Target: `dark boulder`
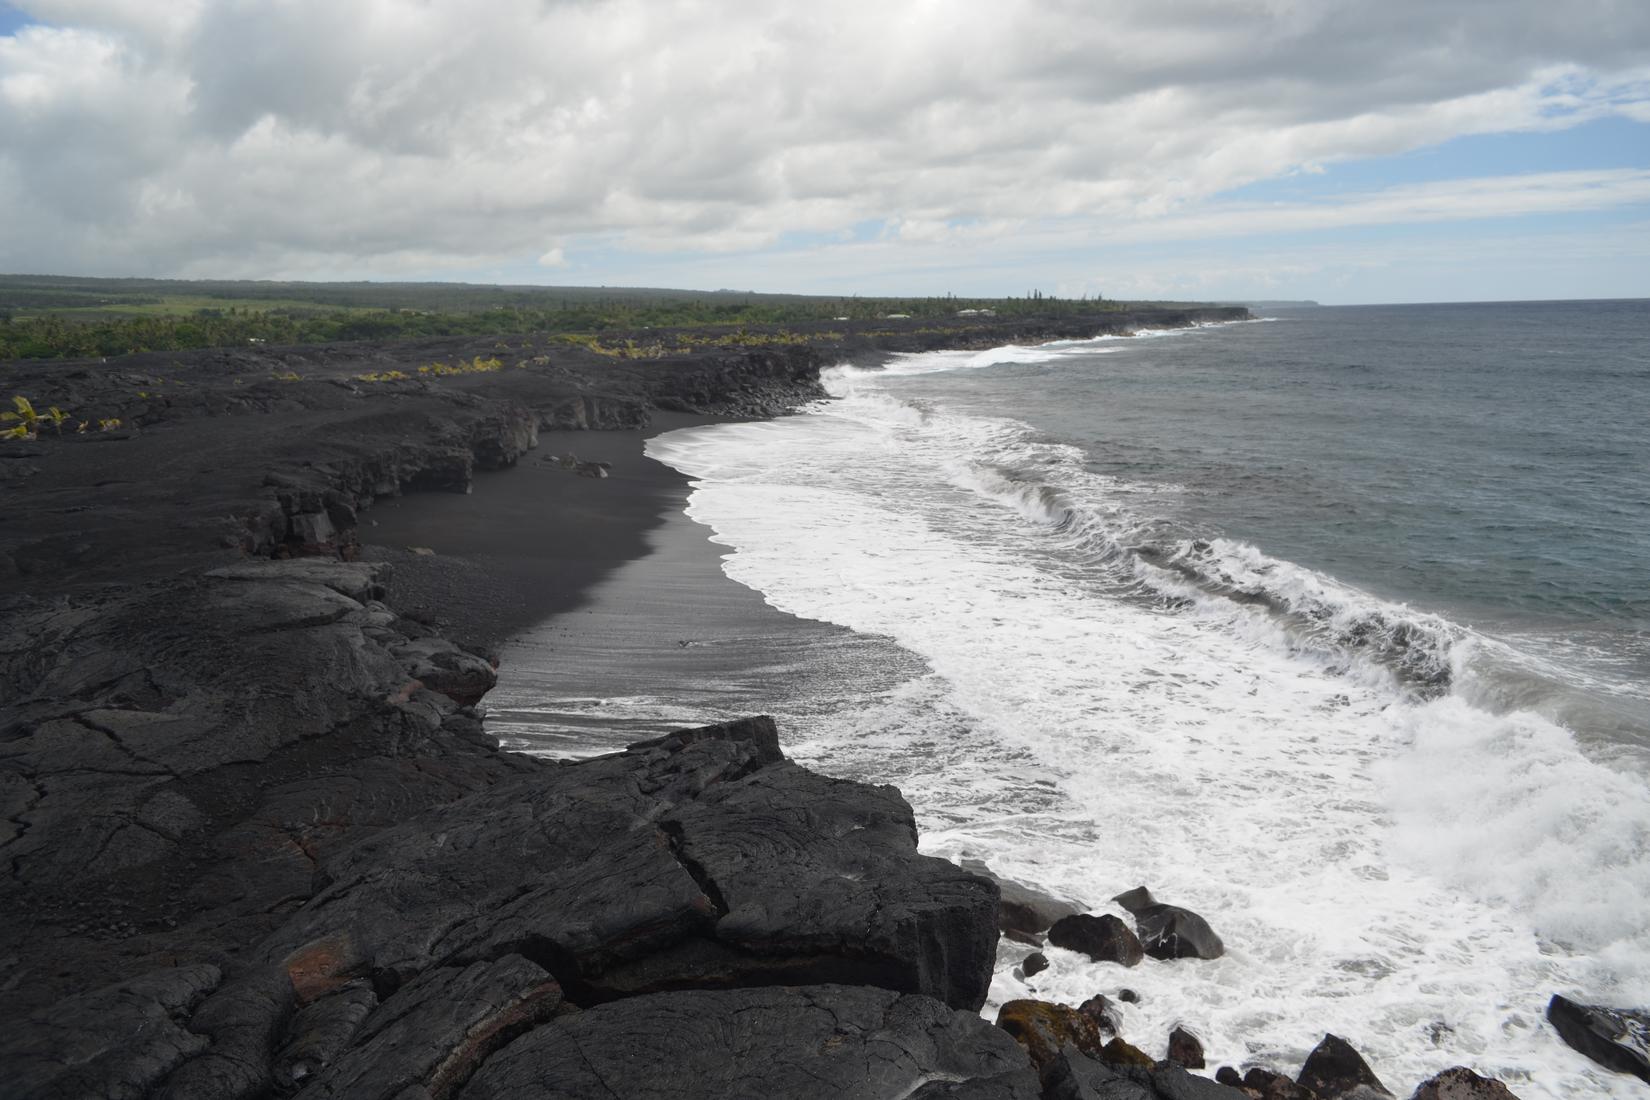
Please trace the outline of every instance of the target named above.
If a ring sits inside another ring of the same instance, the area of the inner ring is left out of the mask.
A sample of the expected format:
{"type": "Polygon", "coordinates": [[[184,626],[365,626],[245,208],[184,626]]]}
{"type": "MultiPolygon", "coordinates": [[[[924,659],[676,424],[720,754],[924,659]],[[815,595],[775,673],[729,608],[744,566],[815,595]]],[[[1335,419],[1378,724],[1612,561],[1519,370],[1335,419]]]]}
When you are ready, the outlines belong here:
{"type": "Polygon", "coordinates": [[[367,1018],[378,1005],[378,999],[369,982],[363,979],[352,982],[321,997],[297,1012],[289,1025],[285,1041],[275,1058],[273,1076],[278,1089],[285,1091],[297,1091],[334,1061],[352,1042],[367,1018]]]}
{"type": "Polygon", "coordinates": [[[182,1064],[153,1095],[159,1100],[250,1100],[268,1093],[274,1084],[270,1057],[283,1033],[294,1006],[293,987],[283,974],[267,969],[261,969],[222,986],[200,1005],[189,1020],[189,1030],[211,1039],[211,1046],[198,1056],[182,1064]]]}
{"type": "Polygon", "coordinates": [[[978,1010],[985,1000],[995,959],[997,886],[939,859],[917,853],[914,814],[897,790],[824,777],[782,761],[732,782],[717,783],[663,817],[661,826],[674,838],[677,857],[723,911],[714,928],[714,941],[724,946],[732,968],[798,983],[849,981],[933,996],[954,1007],[978,1010]]]}
{"type": "Polygon", "coordinates": [[[402,664],[408,675],[431,690],[446,696],[459,704],[472,706],[497,684],[497,674],[491,663],[473,654],[464,651],[439,636],[414,639],[393,646],[391,651],[402,664]]]}
{"type": "Polygon", "coordinates": [[[1257,1067],[1249,1070],[1242,1079],[1242,1085],[1263,1100],[1314,1100],[1314,1094],[1285,1075],[1257,1067]]]}
{"type": "Polygon", "coordinates": [[[1159,959],[1191,958],[1214,959],[1224,954],[1224,945],[1203,917],[1187,909],[1157,902],[1145,886],[1117,895],[1113,900],[1134,916],[1138,933],[1146,954],[1159,959]]]}
{"type": "Polygon", "coordinates": [[[1205,1067],[1205,1060],[1201,1041],[1193,1034],[1182,1026],[1177,1026],[1169,1033],[1167,1053],[1167,1060],[1190,1069],[1200,1069],[1205,1067]]]}
{"type": "Polygon", "coordinates": [[[895,790],[823,778],[778,758],[776,731],[770,718],[687,731],[627,751],[509,780],[369,837],[323,865],[325,889],[260,949],[265,959],[317,986],[368,974],[391,987],[437,966],[462,966],[516,952],[548,967],[579,1004],[673,988],[838,981],[934,995],[961,1009],[983,1004],[995,950],[995,887],[945,862],[918,854],[911,810],[895,790]]]}
{"type": "Polygon", "coordinates": [[[1421,1085],[1413,1095],[1412,1100],[1519,1100],[1500,1080],[1483,1077],[1464,1067],[1454,1067],[1438,1074],[1421,1085]]]}
{"type": "Polygon", "coordinates": [[[1028,978],[1048,969],[1049,962],[1046,956],[1041,952],[1034,952],[1027,956],[1022,965],[1023,972],[1028,978]]]}
{"type": "Polygon", "coordinates": [[[1083,953],[1097,962],[1115,962],[1127,967],[1137,966],[1144,956],[1144,949],[1140,940],[1120,918],[1110,914],[1099,915],[1075,914],[1056,921],[1048,931],[1048,939],[1052,945],[1083,953]]]}
{"type": "Polygon", "coordinates": [[[1547,1007],[1547,1018],[1567,1044],[1596,1062],[1614,1071],[1632,1074],[1650,1083],[1650,1013],[1586,1005],[1555,995],[1547,1007]]]}
{"type": "Polygon", "coordinates": [[[1222,1065],[1216,1070],[1215,1078],[1217,1082],[1236,1088],[1243,1087],[1243,1077],[1232,1067],[1228,1065],[1222,1065]]]}
{"type": "Polygon", "coordinates": [[[1104,995],[1096,995],[1083,1002],[1079,1007],[1079,1011],[1094,1020],[1104,1034],[1117,1034],[1121,1029],[1117,1010],[1104,995]]]}
{"type": "Polygon", "coordinates": [[[1245,1092],[1188,1072],[1184,1067],[1167,1062],[1154,1064],[1148,1056],[1120,1040],[1112,1040],[1097,1061],[1072,1045],[1065,1046],[1050,1059],[1044,1074],[1044,1096],[1050,1100],[1250,1100],[1245,1092]]]}
{"type": "Polygon", "coordinates": [[[191,1010],[217,986],[221,974],[215,965],[194,965],[158,971],[75,996],[19,1022],[15,1020],[0,1035],[0,1065],[4,1065],[5,1094],[18,1100],[53,1097],[123,1095],[146,1096],[171,1070],[207,1049],[210,1040],[186,1027],[191,1010]]]}
{"type": "Polygon", "coordinates": [[[1249,1100],[1244,1093],[1224,1084],[1188,1072],[1182,1066],[1166,1063],[1156,1067],[1150,1076],[1156,1093],[1160,1100],[1249,1100]]]}
{"type": "Polygon", "coordinates": [[[1038,1079],[1017,1043],[970,1012],[953,1010],[931,998],[862,987],[806,986],[713,991],[695,990],[638,996],[558,1018],[495,1053],[458,1094],[461,1100],[507,1100],[528,1096],[544,1100],[577,1100],[597,1096],[661,1096],[829,1098],[880,1098],[918,1095],[1029,1100],[1037,1095],[1038,1079]],[[934,1091],[918,1091],[937,1082],[946,1086],[934,1091]]]}
{"type": "Polygon", "coordinates": [[[964,859],[958,862],[963,869],[992,880],[998,884],[1001,895],[999,907],[999,929],[1011,939],[1036,945],[1038,936],[1062,918],[1077,914],[1081,911],[1070,903],[995,873],[982,860],[964,859]]]}
{"type": "Polygon", "coordinates": [[[1045,1078],[1044,1096],[1049,1100],[1156,1100],[1156,1094],[1147,1084],[1085,1055],[1074,1046],[1068,1045],[1053,1059],[1045,1078]]]}
{"type": "Polygon", "coordinates": [[[939,1079],[930,1081],[909,1096],[909,1100],[1042,1100],[1043,1095],[1037,1075],[1034,1070],[1021,1070],[993,1077],[958,1081],[939,1079]]]}
{"type": "Polygon", "coordinates": [[[1361,1086],[1383,1096],[1392,1095],[1353,1047],[1345,1039],[1327,1033],[1309,1055],[1297,1079],[1297,1084],[1307,1089],[1320,1100],[1333,1100],[1354,1094],[1361,1086]]]}
{"type": "Polygon", "coordinates": [[[541,968],[519,956],[508,955],[494,962],[434,970],[407,984],[368,1017],[351,1051],[320,1072],[298,1095],[297,1100],[393,1100],[403,1089],[420,1088],[437,1100],[453,1095],[489,1055],[537,1024],[547,1021],[562,1001],[560,986],[541,968]]]}
{"type": "MultiPolygon", "coordinates": [[[[270,883],[296,898],[262,919],[269,934],[237,955],[234,975],[220,986],[217,967],[182,970],[50,1005],[31,1019],[14,1010],[0,1044],[10,1096],[105,1095],[197,1100],[303,1093],[306,1100],[348,1096],[455,1096],[472,1070],[525,1030],[558,1026],[548,1015],[681,989],[821,985],[829,978],[877,999],[876,1021],[907,992],[951,1000],[973,1027],[972,1048],[1014,1047],[1013,1040],[966,1013],[983,1001],[997,938],[995,885],[918,852],[912,811],[895,790],[822,778],[784,761],[771,719],[752,719],[673,734],[606,757],[559,765],[509,765],[504,753],[423,760],[416,770],[378,756],[331,775],[298,768],[271,777],[232,836],[249,850],[272,834],[270,883]],[[350,794],[385,806],[286,843],[322,806],[350,794]],[[384,818],[419,806],[413,782],[447,783],[440,807],[389,824],[384,818]],[[497,761],[491,784],[466,796],[458,768],[497,761]]],[[[146,758],[191,766],[175,744],[176,721],[135,722],[140,712],[107,709],[62,737],[129,774],[146,758]]],[[[953,1073],[954,1057],[918,1053],[898,1095],[1035,1097],[1037,1077],[1023,1057],[953,1073]]],[[[163,789],[137,805],[146,835],[196,835],[210,788],[163,789]]],[[[325,586],[297,593],[327,613],[316,630],[338,631],[325,586]]],[[[394,686],[406,675],[380,650],[371,683],[394,686]]],[[[883,1045],[866,1036],[856,1072],[888,1060],[883,1045]]],[[[842,998],[819,995],[796,1011],[828,1018],[842,998]]],[[[927,1040],[898,1031],[887,1043],[923,1043],[955,1027],[936,1016],[927,1040]]],[[[402,730],[406,712],[379,697],[365,701],[402,730]]],[[[829,1028],[814,1053],[829,1063],[840,1040],[829,1028]]],[[[158,765],[140,775],[151,787],[177,781],[158,765]]],[[[805,1074],[803,1048],[784,1047],[792,1073],[805,1074]]],[[[431,718],[463,716],[439,696],[431,718]]],[[[746,1053],[764,1066],[772,1050],[756,1046],[746,1053]]],[[[29,788],[15,795],[29,809],[29,788]]]]}

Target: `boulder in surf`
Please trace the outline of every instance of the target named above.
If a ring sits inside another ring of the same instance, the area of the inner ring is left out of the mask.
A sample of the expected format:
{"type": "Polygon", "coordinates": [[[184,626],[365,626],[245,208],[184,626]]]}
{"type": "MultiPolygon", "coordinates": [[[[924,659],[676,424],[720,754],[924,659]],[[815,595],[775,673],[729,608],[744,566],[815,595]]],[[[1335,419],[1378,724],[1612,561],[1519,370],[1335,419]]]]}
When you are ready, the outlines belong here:
{"type": "Polygon", "coordinates": [[[1547,1018],[1567,1044],[1596,1062],[1614,1071],[1632,1074],[1650,1083],[1650,1013],[1577,1003],[1555,994],[1547,1007],[1547,1018]]]}
{"type": "Polygon", "coordinates": [[[1519,1100],[1500,1080],[1483,1077],[1464,1067],[1453,1067],[1434,1076],[1419,1086],[1411,1100],[1519,1100]]]}
{"type": "Polygon", "coordinates": [[[1357,1051],[1342,1037],[1327,1033],[1309,1055],[1297,1079],[1297,1084],[1321,1100],[1336,1100],[1367,1096],[1388,1097],[1392,1095],[1357,1051]]]}
{"type": "Polygon", "coordinates": [[[1225,954],[1223,942],[1203,917],[1187,909],[1157,902],[1148,889],[1142,886],[1116,896],[1113,900],[1133,916],[1145,954],[1158,959],[1194,958],[1213,959],[1225,954]]]}
{"type": "Polygon", "coordinates": [[[1144,956],[1144,949],[1140,939],[1117,917],[1107,913],[1097,916],[1086,914],[1074,914],[1057,920],[1048,931],[1049,942],[1055,946],[1079,952],[1098,962],[1115,962],[1127,967],[1137,966],[1144,956]]]}
{"type": "Polygon", "coordinates": [[[963,859],[959,864],[965,871],[991,879],[998,884],[1000,890],[999,929],[1012,940],[1040,946],[1037,937],[1063,918],[1080,913],[1080,909],[1071,903],[997,874],[983,860],[963,859]]]}

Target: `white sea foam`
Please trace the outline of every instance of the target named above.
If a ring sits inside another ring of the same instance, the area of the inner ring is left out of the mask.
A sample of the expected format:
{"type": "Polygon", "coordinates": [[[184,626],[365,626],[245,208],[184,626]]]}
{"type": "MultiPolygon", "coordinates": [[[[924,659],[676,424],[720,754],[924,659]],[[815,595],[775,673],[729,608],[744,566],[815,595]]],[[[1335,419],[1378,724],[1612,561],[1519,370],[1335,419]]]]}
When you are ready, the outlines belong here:
{"type": "Polygon", "coordinates": [[[1004,345],[985,350],[964,350],[894,354],[883,367],[868,372],[849,366],[838,369],[849,377],[859,374],[906,375],[981,368],[1007,364],[1026,364],[1052,362],[1063,358],[1111,353],[1123,350],[1122,342],[1170,336],[1182,337],[1235,324],[1255,323],[1270,318],[1257,318],[1244,321],[1202,322],[1187,328],[1169,329],[1140,329],[1121,334],[1104,334],[1084,339],[1059,340],[1033,345],[1004,345]]]}
{"type": "MultiPolygon", "coordinates": [[[[1193,1026],[1216,1061],[1294,1068],[1326,1029],[1350,1037],[1401,1095],[1430,1073],[1463,1062],[1504,1079],[1524,1098],[1638,1094],[1640,1086],[1600,1070],[1560,1043],[1540,1017],[1553,991],[1633,1004],[1650,1000],[1650,798],[1641,782],[1586,758],[1566,731],[1534,713],[1490,714],[1458,693],[1422,690],[1407,657],[1421,652],[1461,683],[1480,641],[1463,628],[1390,604],[1228,540],[1187,541],[1164,527],[1153,504],[1174,488],[1133,485],[1088,475],[1076,451],[1037,440],[1015,421],[958,416],[896,400],[874,373],[848,368],[828,380],[837,399],[785,420],[684,430],[650,441],[649,452],[697,479],[688,512],[731,549],[724,570],[783,610],[890,638],[928,666],[889,692],[784,716],[793,756],[833,773],[899,785],[919,813],[925,851],[986,859],[997,871],[1104,909],[1109,896],[1139,884],[1208,915],[1229,946],[1224,959],[1116,969],[1052,949],[1053,968],[1025,982],[1011,976],[1018,949],[1005,945],[989,1004],[1027,994],[1074,1002],[1127,985],[1143,996],[1126,1009],[1125,1032],[1154,1054],[1176,1021],[1193,1026]]],[[[962,369],[1066,354],[1056,347],[926,355],[896,360],[892,372],[962,369]]]]}

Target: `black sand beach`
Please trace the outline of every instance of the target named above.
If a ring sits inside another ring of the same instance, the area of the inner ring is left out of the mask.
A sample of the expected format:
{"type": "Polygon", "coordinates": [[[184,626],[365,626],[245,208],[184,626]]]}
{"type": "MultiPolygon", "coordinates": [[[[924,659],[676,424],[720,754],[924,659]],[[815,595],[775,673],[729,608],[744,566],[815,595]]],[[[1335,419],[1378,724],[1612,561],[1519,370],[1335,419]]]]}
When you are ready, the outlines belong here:
{"type": "Polygon", "coordinates": [[[510,748],[570,757],[612,750],[677,725],[724,721],[748,713],[782,714],[781,744],[792,744],[812,712],[839,710],[845,698],[867,705],[884,691],[919,671],[910,655],[887,641],[777,610],[759,594],[727,577],[721,567],[726,548],[712,541],[712,532],[682,512],[688,487],[682,483],[674,508],[644,535],[645,551],[595,581],[579,604],[523,631],[502,647],[499,682],[486,701],[488,729],[510,748]]]}
{"type": "Polygon", "coordinates": [[[750,712],[792,708],[810,698],[868,697],[909,669],[909,655],[876,639],[778,611],[721,572],[722,547],[684,513],[690,487],[687,478],[643,453],[649,437],[723,420],[659,411],[648,428],[597,432],[542,432],[536,454],[508,473],[479,476],[470,495],[429,495],[392,501],[375,509],[363,534],[363,559],[394,564],[388,598],[451,637],[497,653],[500,680],[485,700],[487,730],[510,748],[565,757],[610,751],[677,726],[728,720],[750,712]],[[648,718],[604,714],[606,701],[641,697],[657,701],[648,718]],[[611,465],[607,478],[576,477],[556,460],[564,454],[611,465]]]}

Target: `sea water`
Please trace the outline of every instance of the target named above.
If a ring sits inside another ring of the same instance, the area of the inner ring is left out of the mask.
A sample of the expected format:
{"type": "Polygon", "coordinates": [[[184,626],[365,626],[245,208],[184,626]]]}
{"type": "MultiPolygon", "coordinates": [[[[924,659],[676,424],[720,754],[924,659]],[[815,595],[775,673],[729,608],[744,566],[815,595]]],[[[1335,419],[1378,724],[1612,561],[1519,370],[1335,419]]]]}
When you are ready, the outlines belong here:
{"type": "Polygon", "coordinates": [[[1550,995],[1639,1007],[1650,1002],[1650,302],[1279,309],[1255,322],[837,366],[824,377],[832,397],[786,419],[676,431],[649,441],[649,453],[695,479],[687,513],[727,550],[724,572],[781,610],[876,641],[854,653],[883,670],[846,695],[815,687],[728,700],[778,712],[791,757],[834,775],[897,784],[915,808],[926,853],[972,859],[1099,913],[1135,885],[1206,915],[1228,945],[1225,957],[1122,968],[1051,948],[1052,968],[1027,980],[1015,975],[1024,950],[1005,942],[987,1008],[1024,995],[1073,1003],[1129,986],[1140,1001],[1122,1006],[1124,1034],[1156,1056],[1177,1022],[1203,1037],[1211,1062],[1294,1069],[1326,1030],[1350,1038],[1401,1096],[1437,1070],[1462,1063],[1507,1081],[1521,1097],[1644,1096],[1642,1083],[1603,1071],[1562,1044],[1542,1018],[1550,995]]]}

